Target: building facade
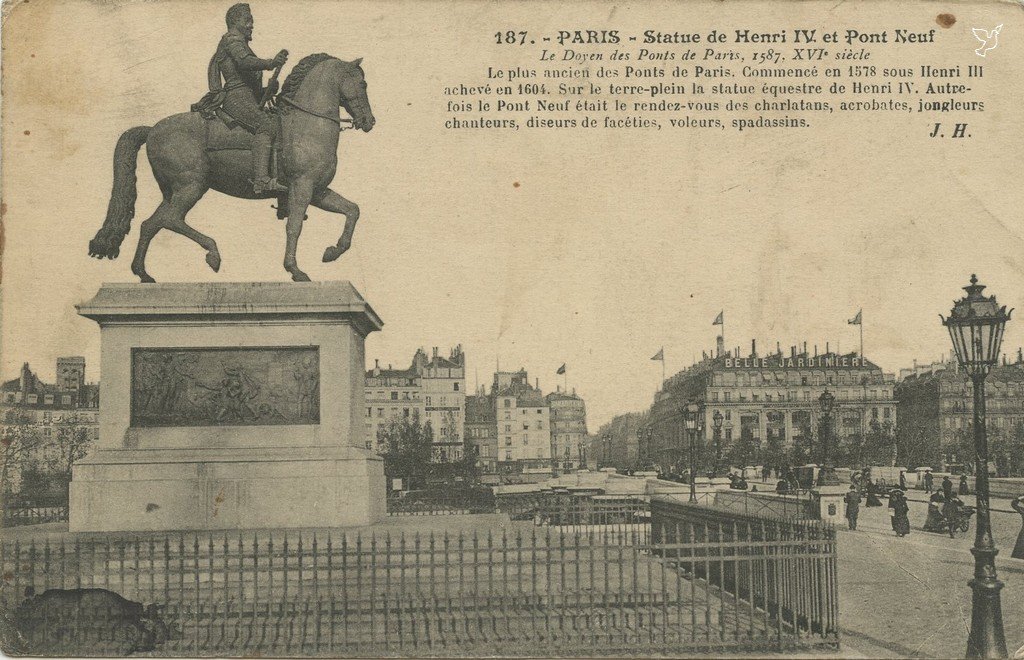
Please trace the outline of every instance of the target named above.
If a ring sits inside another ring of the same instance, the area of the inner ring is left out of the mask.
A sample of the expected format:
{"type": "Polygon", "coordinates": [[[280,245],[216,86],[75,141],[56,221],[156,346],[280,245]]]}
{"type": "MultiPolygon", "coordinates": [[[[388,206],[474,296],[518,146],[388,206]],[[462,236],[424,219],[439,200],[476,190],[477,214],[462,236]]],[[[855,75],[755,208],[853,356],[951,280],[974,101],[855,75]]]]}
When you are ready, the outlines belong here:
{"type": "Polygon", "coordinates": [[[498,440],[495,403],[492,397],[481,391],[474,395],[466,397],[465,404],[465,421],[466,451],[471,452],[475,459],[475,466],[481,476],[498,474],[498,440]]]}
{"type": "Polygon", "coordinates": [[[56,383],[44,383],[27,363],[23,364],[19,377],[5,382],[0,387],[0,435],[4,440],[4,451],[0,454],[3,488],[11,492],[20,492],[23,471],[70,473],[71,463],[82,457],[99,435],[99,384],[85,382],[85,358],[76,356],[58,358],[56,362],[56,383]]]}
{"type": "Polygon", "coordinates": [[[688,401],[700,401],[704,404],[698,437],[706,457],[712,453],[719,469],[727,457],[750,464],[774,461],[784,452],[800,448],[809,459],[820,456],[822,438],[826,437],[831,446],[830,456],[845,443],[864,437],[873,426],[890,429],[895,427],[894,377],[870,361],[853,353],[841,355],[829,352],[811,354],[794,346],[787,355],[780,350],[768,355],[759,355],[753,342],[750,354],[742,357],[738,350],[710,356],[667,379],[650,409],[653,459],[663,470],[672,465],[680,470],[687,465],[688,441],[684,428],[682,410],[688,401]],[[822,416],[819,399],[826,389],[835,397],[834,410],[828,418],[822,416]],[[715,438],[713,422],[716,412],[724,419],[720,433],[715,438]],[[830,426],[827,436],[823,436],[820,426],[826,418],[830,426]]]}
{"type": "MultiPolygon", "coordinates": [[[[899,418],[898,434],[909,464],[961,469],[973,459],[973,389],[969,377],[961,371],[955,360],[947,360],[903,370],[895,391],[899,418]]],[[[1024,351],[1018,350],[1015,362],[1006,361],[992,368],[985,382],[986,400],[986,428],[989,441],[991,459],[1000,475],[1019,476],[1024,474],[1024,360],[1024,351]]]]}
{"type": "Polygon", "coordinates": [[[525,369],[514,372],[495,372],[491,395],[494,401],[498,443],[498,469],[504,473],[515,473],[550,474],[552,469],[551,458],[550,408],[539,387],[531,387],[525,369]]]}
{"type": "Polygon", "coordinates": [[[429,423],[433,432],[433,462],[446,463],[459,461],[463,458],[465,405],[465,357],[460,345],[451,350],[447,358],[440,356],[436,347],[429,359],[424,349],[418,349],[414,355],[410,367],[404,369],[382,368],[378,362],[365,374],[366,436],[366,448],[382,453],[386,450],[379,438],[379,431],[393,420],[413,419],[424,425],[429,423]]]}
{"type": "Polygon", "coordinates": [[[587,432],[585,403],[574,391],[569,393],[559,391],[547,395],[546,399],[549,407],[550,417],[551,454],[555,469],[559,471],[571,471],[585,468],[587,464],[586,449],[587,432]]]}

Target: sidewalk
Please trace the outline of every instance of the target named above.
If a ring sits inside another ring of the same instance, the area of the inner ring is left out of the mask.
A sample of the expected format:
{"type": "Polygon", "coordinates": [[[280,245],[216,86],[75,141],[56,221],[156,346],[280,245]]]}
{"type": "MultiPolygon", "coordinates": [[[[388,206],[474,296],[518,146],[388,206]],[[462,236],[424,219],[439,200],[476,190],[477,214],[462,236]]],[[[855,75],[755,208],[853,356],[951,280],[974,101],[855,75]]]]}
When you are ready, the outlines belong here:
{"type": "MultiPolygon", "coordinates": [[[[963,657],[971,613],[971,591],[967,583],[973,573],[973,557],[969,551],[974,539],[974,524],[966,535],[955,538],[921,531],[926,514],[926,495],[923,500],[915,498],[910,513],[912,531],[908,537],[898,538],[892,531],[887,507],[862,507],[857,531],[848,531],[840,524],[839,545],[840,618],[843,650],[841,656],[887,657],[963,657]]],[[[1024,562],[1008,557],[1020,528],[1020,515],[993,511],[993,535],[1000,553],[996,560],[999,577],[1006,585],[1001,593],[1005,635],[1010,656],[1024,644],[1024,562]]]]}

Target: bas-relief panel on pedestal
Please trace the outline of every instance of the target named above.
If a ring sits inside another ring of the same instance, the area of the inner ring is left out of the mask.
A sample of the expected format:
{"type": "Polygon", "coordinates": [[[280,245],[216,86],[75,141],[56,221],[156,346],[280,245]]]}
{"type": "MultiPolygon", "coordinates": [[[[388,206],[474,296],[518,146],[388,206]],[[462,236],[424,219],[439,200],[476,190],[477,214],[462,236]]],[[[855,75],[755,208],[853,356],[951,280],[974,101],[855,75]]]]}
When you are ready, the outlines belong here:
{"type": "Polygon", "coordinates": [[[136,349],[132,350],[131,426],[138,427],[273,425],[318,424],[320,403],[319,351],[317,347],[269,347],[263,348],[136,349]]]}

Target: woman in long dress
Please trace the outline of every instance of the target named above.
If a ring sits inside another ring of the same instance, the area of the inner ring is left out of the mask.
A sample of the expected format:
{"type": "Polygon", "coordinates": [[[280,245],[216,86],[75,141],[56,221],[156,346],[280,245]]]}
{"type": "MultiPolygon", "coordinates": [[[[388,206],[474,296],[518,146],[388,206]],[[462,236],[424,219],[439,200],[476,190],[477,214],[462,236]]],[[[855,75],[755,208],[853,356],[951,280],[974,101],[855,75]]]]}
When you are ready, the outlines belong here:
{"type": "Polygon", "coordinates": [[[924,525],[924,531],[944,533],[948,531],[948,527],[942,514],[942,508],[945,502],[945,498],[941,490],[937,490],[931,495],[928,508],[928,513],[926,521],[924,525]]]}
{"type": "Polygon", "coordinates": [[[866,507],[879,507],[883,505],[878,495],[878,488],[874,482],[869,479],[866,482],[866,507]]]}
{"type": "Polygon", "coordinates": [[[891,520],[893,529],[899,538],[910,534],[909,512],[909,506],[905,496],[902,491],[898,489],[894,489],[890,494],[889,499],[889,507],[892,511],[892,516],[891,520]]]}

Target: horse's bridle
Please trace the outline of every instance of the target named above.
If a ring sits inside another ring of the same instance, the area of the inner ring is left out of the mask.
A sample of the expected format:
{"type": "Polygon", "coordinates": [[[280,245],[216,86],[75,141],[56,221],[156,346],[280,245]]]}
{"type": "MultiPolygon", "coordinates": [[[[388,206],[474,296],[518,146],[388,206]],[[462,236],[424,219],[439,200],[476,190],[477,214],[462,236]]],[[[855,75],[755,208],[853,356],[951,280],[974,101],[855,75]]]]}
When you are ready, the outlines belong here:
{"type": "Polygon", "coordinates": [[[354,120],[347,118],[337,118],[310,110],[298,104],[290,98],[283,96],[279,96],[278,101],[282,102],[294,108],[307,114],[328,120],[338,125],[340,131],[349,130],[354,128],[354,120]]]}

